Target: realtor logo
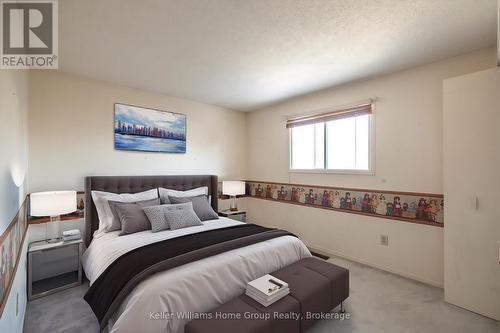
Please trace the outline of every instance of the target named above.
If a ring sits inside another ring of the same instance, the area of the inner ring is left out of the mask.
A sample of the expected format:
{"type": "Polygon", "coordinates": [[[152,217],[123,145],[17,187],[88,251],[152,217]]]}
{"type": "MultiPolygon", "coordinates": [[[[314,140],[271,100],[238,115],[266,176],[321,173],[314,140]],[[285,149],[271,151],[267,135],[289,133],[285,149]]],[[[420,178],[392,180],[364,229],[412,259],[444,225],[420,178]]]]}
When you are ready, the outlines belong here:
{"type": "Polygon", "coordinates": [[[42,69],[58,69],[58,60],[57,53],[58,49],[57,18],[57,0],[31,1],[0,0],[1,8],[1,56],[0,68],[5,69],[27,69],[31,68],[42,69]]]}

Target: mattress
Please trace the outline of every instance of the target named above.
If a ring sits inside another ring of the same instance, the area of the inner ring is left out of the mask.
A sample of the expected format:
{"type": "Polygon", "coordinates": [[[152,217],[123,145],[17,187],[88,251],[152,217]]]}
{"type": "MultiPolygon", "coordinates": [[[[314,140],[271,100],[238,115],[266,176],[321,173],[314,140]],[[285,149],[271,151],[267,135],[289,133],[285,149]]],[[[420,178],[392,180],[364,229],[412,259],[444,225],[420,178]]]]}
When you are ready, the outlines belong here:
{"type": "MultiPolygon", "coordinates": [[[[194,319],[239,295],[244,292],[246,283],[258,277],[286,266],[311,255],[307,248],[298,238],[291,236],[284,236],[223,253],[158,273],[141,282],[122,303],[109,322],[108,328],[109,332],[135,332],[139,331],[156,332],[183,332],[184,326],[190,319],[194,319]]],[[[83,267],[91,285],[112,262],[129,251],[145,245],[189,234],[233,226],[242,223],[222,217],[217,220],[206,221],[200,226],[157,232],[146,231],[124,236],[118,236],[119,231],[107,233],[101,237],[94,239],[82,257],[83,267]]]]}

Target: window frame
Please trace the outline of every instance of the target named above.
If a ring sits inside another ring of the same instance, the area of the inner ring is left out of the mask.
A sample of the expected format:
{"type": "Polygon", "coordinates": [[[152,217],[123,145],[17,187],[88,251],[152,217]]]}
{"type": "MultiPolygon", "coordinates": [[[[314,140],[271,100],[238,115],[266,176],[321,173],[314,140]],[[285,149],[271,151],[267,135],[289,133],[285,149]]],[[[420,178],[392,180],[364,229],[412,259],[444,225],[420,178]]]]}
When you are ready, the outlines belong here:
{"type": "Polygon", "coordinates": [[[324,130],[324,164],[323,168],[307,169],[298,169],[292,168],[292,128],[287,128],[288,132],[288,172],[291,173],[325,174],[334,174],[357,175],[375,175],[375,107],[373,103],[372,108],[372,113],[368,115],[369,119],[369,131],[368,135],[369,141],[368,148],[369,152],[368,161],[368,170],[350,169],[328,169],[327,166],[328,156],[327,133],[327,127],[325,121],[324,130]]]}

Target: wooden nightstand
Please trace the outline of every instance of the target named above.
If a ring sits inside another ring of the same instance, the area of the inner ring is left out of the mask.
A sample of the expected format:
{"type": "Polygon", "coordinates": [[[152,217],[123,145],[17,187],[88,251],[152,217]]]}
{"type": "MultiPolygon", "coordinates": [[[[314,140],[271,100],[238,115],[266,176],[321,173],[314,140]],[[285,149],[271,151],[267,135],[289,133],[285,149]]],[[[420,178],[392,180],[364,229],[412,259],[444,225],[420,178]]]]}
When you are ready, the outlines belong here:
{"type": "Polygon", "coordinates": [[[244,211],[235,211],[225,210],[218,212],[219,216],[227,217],[228,218],[243,222],[246,222],[246,212],[244,211]]]}
{"type": "Polygon", "coordinates": [[[82,270],[81,257],[83,250],[83,239],[73,241],[50,243],[43,241],[30,243],[28,247],[28,299],[30,300],[41,297],[69,288],[82,284],[82,270]]]}

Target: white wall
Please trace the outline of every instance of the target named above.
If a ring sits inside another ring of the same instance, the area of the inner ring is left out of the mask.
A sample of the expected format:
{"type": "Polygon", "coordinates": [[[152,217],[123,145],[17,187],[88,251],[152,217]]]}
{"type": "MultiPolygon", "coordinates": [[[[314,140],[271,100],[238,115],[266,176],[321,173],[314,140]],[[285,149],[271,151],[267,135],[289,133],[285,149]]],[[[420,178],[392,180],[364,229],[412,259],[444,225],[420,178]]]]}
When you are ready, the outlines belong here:
{"type": "Polygon", "coordinates": [[[82,190],[85,176],[96,175],[195,174],[215,174],[222,178],[242,179],[246,174],[245,129],[245,117],[243,113],[195,102],[93,80],[70,76],[48,71],[34,71],[31,76],[30,85],[30,109],[29,120],[30,142],[30,191],[69,189],[82,190]],[[187,114],[187,154],[176,154],[118,151],[114,149],[114,133],[113,104],[118,102],[187,114]]]}
{"type": "MultiPolygon", "coordinates": [[[[495,63],[495,50],[492,48],[404,71],[322,91],[294,99],[247,115],[248,174],[250,180],[284,182],[358,188],[438,193],[443,193],[442,138],[442,79],[493,67],[495,63]],[[288,173],[288,132],[285,127],[286,117],[329,107],[347,104],[376,96],[375,125],[376,146],[375,153],[376,175],[349,175],[288,173]]],[[[303,207],[293,207],[289,205],[253,199],[249,207],[249,219],[254,222],[279,225],[302,235],[309,244],[326,252],[343,256],[439,286],[443,286],[443,228],[417,225],[409,223],[303,207]],[[389,235],[389,246],[384,248],[378,244],[380,234],[389,235]]]]}
{"type": "Polygon", "coordinates": [[[425,226],[420,224],[409,223],[338,212],[310,207],[306,207],[266,200],[247,198],[247,217],[249,222],[261,224],[265,226],[283,228],[297,235],[311,248],[321,253],[337,255],[343,257],[436,286],[442,286],[443,265],[442,260],[443,253],[442,228],[425,226]],[[389,247],[379,245],[379,234],[389,235],[389,247]]]}
{"type": "Polygon", "coordinates": [[[445,272],[445,299],[449,302],[495,319],[500,320],[500,212],[497,198],[500,187],[500,156],[499,152],[500,130],[500,67],[447,80],[444,84],[444,185],[447,210],[444,242],[445,272]],[[473,203],[477,196],[477,209],[473,203]]]}
{"type": "MultiPolygon", "coordinates": [[[[56,189],[83,189],[83,177],[87,175],[180,174],[213,173],[227,179],[231,178],[377,189],[443,193],[442,138],[442,79],[493,67],[495,60],[494,49],[489,49],[401,72],[326,90],[291,100],[265,109],[246,114],[185,100],[102,82],[65,75],[49,71],[35,71],[30,74],[29,89],[27,75],[16,72],[0,71],[1,84],[0,97],[2,124],[8,124],[1,133],[0,183],[0,232],[9,224],[27,185],[13,186],[13,178],[19,184],[29,183],[29,191],[56,189]],[[364,99],[377,96],[376,113],[376,176],[299,174],[288,172],[288,135],[284,125],[287,115],[298,114],[364,99]],[[116,151],[113,147],[113,106],[115,102],[126,103],[184,113],[187,117],[187,154],[168,154],[116,151]],[[30,105],[28,125],[30,136],[27,142],[26,117],[28,90],[30,105]],[[30,157],[28,182],[23,181],[30,157]]],[[[240,205],[247,210],[250,222],[286,228],[298,234],[311,246],[329,253],[336,254],[436,285],[443,285],[443,230],[439,228],[254,199],[243,199],[240,205]],[[389,235],[389,247],[378,246],[379,234],[389,235]]],[[[11,297],[0,321],[0,331],[19,332],[22,326],[22,313],[15,317],[15,303],[11,297]]],[[[25,308],[25,260],[23,255],[13,289],[19,292],[22,312],[25,308]]]]}
{"type": "Polygon", "coordinates": [[[28,104],[28,72],[2,70],[0,73],[0,122],[3,126],[0,132],[0,145],[1,149],[0,168],[0,215],[0,234],[3,232],[17,212],[20,204],[24,197],[24,188],[28,166],[28,134],[27,130],[28,104]]]}
{"type": "MultiPolygon", "coordinates": [[[[0,235],[4,232],[15,216],[26,195],[26,175],[28,167],[28,138],[27,125],[28,103],[28,71],[0,70],[0,123],[2,127],[0,135],[0,235]]],[[[23,319],[26,306],[26,254],[27,242],[25,242],[16,274],[5,308],[0,319],[0,332],[22,332],[23,319]],[[19,301],[16,307],[17,297],[19,301]]]]}

